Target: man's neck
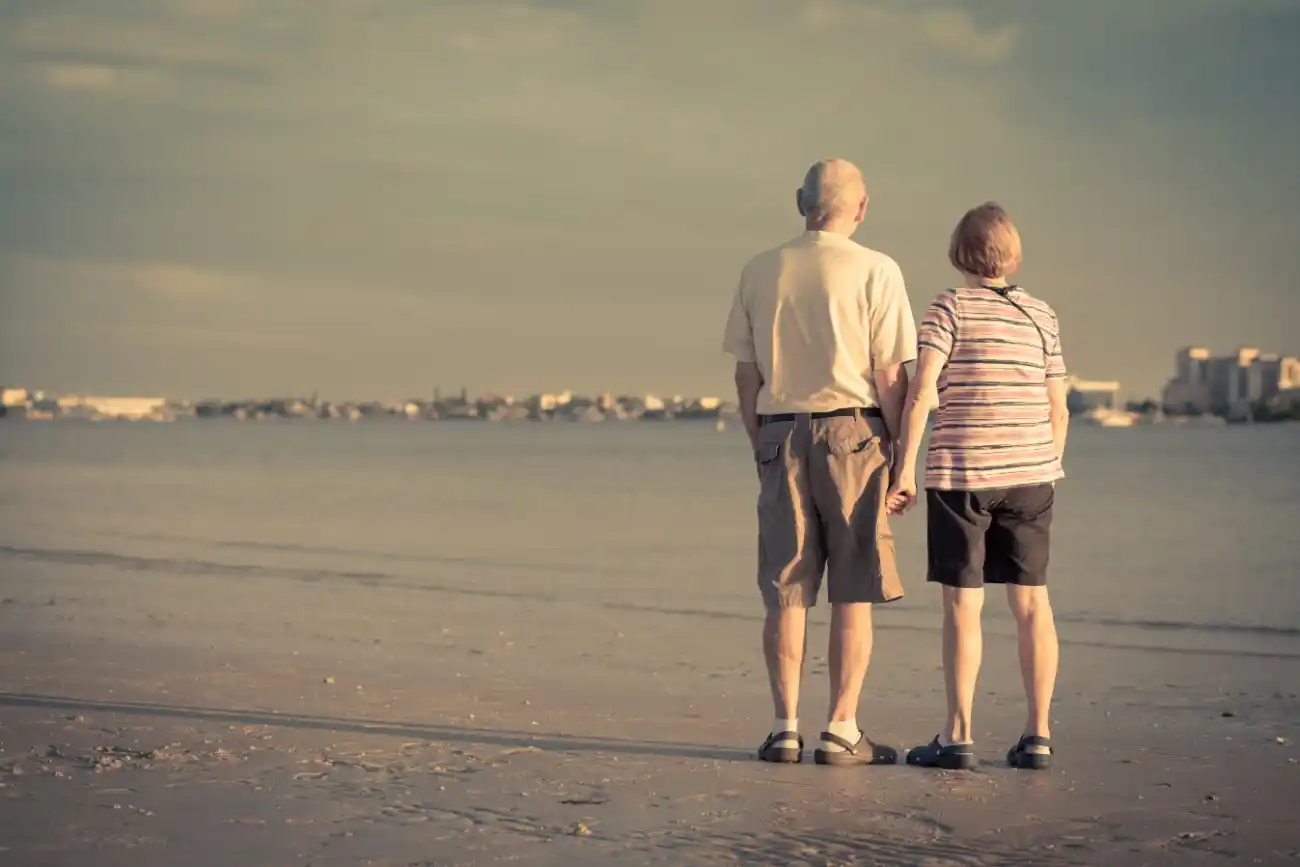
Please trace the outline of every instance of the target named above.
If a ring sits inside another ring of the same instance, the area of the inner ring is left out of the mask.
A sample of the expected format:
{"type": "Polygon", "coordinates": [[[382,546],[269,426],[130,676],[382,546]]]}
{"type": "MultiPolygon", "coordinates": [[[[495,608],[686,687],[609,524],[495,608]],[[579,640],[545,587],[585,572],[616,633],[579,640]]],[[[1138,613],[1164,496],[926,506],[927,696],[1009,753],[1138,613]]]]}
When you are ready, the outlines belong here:
{"type": "Polygon", "coordinates": [[[805,230],[809,232],[819,232],[838,235],[848,238],[852,236],[857,229],[858,223],[850,219],[844,219],[826,220],[806,218],[805,223],[805,230]]]}

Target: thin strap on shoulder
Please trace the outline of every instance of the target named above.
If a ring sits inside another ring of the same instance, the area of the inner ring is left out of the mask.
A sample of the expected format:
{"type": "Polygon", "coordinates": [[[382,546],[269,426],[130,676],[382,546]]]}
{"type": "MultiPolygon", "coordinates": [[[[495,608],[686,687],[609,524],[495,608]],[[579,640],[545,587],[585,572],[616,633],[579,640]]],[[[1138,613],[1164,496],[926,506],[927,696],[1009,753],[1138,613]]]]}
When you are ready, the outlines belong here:
{"type": "Polygon", "coordinates": [[[1030,322],[1039,334],[1044,356],[1044,364],[1046,365],[1050,356],[1050,352],[1045,334],[1034,317],[1019,303],[1010,296],[1011,292],[1019,288],[1017,285],[997,286],[983,285],[983,288],[990,290],[1019,310],[1030,322]]]}

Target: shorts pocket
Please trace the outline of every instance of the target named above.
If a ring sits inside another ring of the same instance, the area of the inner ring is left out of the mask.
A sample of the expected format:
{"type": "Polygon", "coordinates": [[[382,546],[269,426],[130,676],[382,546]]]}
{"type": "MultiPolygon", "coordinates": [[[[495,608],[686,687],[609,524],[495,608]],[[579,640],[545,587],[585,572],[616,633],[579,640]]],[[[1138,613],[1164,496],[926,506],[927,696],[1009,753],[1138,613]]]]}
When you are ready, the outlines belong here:
{"type": "Polygon", "coordinates": [[[826,433],[826,440],[829,453],[837,456],[857,454],[866,452],[879,442],[879,438],[866,421],[854,418],[847,418],[830,426],[826,433]]]}
{"type": "Polygon", "coordinates": [[[1055,500],[1055,487],[1054,483],[1049,483],[1037,486],[1033,500],[1033,517],[1039,517],[1049,512],[1053,509],[1055,500]]]}
{"type": "Polygon", "coordinates": [[[793,424],[768,424],[760,428],[759,439],[754,455],[756,463],[761,467],[771,464],[779,458],[782,449],[788,441],[793,428],[793,424]]]}
{"type": "Polygon", "coordinates": [[[1014,518],[1021,520],[1037,520],[1050,513],[1054,507],[1055,487],[1051,482],[1009,489],[1004,499],[1003,509],[1014,518]]]}

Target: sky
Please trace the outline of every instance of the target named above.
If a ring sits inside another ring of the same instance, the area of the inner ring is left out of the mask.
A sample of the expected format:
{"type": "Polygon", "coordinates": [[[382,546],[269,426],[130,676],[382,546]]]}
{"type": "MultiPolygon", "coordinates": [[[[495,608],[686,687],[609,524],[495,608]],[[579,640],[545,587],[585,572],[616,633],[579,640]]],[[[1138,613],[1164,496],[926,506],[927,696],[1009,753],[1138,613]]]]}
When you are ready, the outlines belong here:
{"type": "Polygon", "coordinates": [[[728,395],[732,364],[719,348],[724,320],[746,259],[801,232],[793,194],[812,161],[838,155],[862,167],[872,198],[857,240],[899,261],[916,315],[957,278],[945,261],[949,232],[966,208],[994,198],[1018,221],[1026,251],[1019,283],[1057,307],[1072,373],[1122,381],[1128,397],[1156,394],[1182,344],[1300,353],[1300,282],[1291,255],[1300,233],[1300,3],[1283,0],[1094,0],[1087,3],[816,0],[0,0],[0,381],[63,393],[246,397],[297,394],[398,399],[469,387],[472,392],[599,391],[728,395]]]}

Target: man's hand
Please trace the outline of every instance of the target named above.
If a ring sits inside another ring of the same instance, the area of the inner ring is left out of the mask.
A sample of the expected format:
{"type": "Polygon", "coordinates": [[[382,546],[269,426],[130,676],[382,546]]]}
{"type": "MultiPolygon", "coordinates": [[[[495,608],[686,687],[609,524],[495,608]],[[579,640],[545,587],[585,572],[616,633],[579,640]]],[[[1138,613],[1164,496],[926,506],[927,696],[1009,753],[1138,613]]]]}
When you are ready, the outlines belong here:
{"type": "Polygon", "coordinates": [[[889,516],[900,515],[911,509],[917,502],[917,488],[915,470],[911,468],[901,467],[894,473],[895,477],[886,495],[886,509],[889,516]]]}

